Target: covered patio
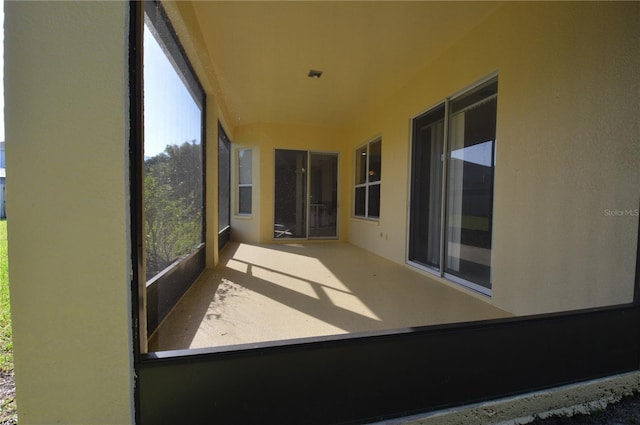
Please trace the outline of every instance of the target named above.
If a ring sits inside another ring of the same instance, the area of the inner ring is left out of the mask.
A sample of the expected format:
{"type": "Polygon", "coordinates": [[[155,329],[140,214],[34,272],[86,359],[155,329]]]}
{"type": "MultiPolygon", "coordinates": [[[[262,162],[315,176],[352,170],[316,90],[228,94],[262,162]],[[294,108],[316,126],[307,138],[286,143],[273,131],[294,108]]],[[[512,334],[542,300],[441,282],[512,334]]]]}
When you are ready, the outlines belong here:
{"type": "Polygon", "coordinates": [[[509,313],[492,306],[481,298],[443,284],[428,275],[390,261],[350,244],[342,242],[271,244],[250,244],[233,242],[222,251],[219,266],[203,273],[150,338],[149,347],[151,351],[214,347],[301,338],[364,332],[509,317],[509,313]]]}

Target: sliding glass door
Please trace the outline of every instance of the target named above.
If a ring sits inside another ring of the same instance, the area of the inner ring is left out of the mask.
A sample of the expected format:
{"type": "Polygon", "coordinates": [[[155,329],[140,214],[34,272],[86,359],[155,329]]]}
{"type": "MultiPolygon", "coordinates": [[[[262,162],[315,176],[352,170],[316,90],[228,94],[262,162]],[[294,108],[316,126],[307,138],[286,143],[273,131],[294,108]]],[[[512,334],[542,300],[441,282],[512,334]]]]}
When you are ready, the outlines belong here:
{"type": "Polygon", "coordinates": [[[333,153],[316,153],[305,151],[276,149],[275,155],[274,239],[293,238],[301,239],[312,238],[337,238],[337,181],[338,155],[333,153]]]}
{"type": "Polygon", "coordinates": [[[439,270],[441,262],[442,194],[442,185],[445,109],[442,104],[434,110],[414,120],[414,138],[412,156],[412,206],[410,216],[410,233],[409,258],[422,265],[434,268],[439,270]]]}
{"type": "Polygon", "coordinates": [[[493,186],[495,163],[497,94],[498,81],[494,78],[459,96],[449,99],[413,120],[411,196],[408,256],[409,262],[437,273],[486,294],[490,294],[491,286],[492,225],[493,209],[493,186]]]}
{"type": "Polygon", "coordinates": [[[307,152],[292,150],[275,150],[275,209],[274,238],[306,238],[307,234],[307,201],[307,152]]]}
{"type": "Polygon", "coordinates": [[[309,205],[310,209],[309,218],[309,237],[314,238],[333,238],[337,237],[337,185],[338,155],[334,153],[310,153],[310,190],[309,205]]]}
{"type": "Polygon", "coordinates": [[[489,289],[491,285],[491,262],[494,170],[497,97],[497,81],[494,86],[486,87],[486,91],[491,92],[490,96],[470,95],[451,102],[451,110],[449,131],[447,215],[448,223],[447,250],[445,272],[489,289]]]}

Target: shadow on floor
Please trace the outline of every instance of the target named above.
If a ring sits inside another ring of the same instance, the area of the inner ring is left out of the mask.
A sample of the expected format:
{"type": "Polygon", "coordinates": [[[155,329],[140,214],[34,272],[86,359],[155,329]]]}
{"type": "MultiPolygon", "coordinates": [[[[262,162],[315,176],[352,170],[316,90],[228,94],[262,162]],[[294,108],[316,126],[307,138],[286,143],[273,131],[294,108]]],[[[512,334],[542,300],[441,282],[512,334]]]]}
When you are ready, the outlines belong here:
{"type": "Polygon", "coordinates": [[[317,336],[332,335],[508,317],[507,313],[492,306],[488,302],[454,289],[408,267],[397,264],[349,244],[340,242],[321,243],[253,245],[232,243],[222,252],[220,263],[216,269],[207,271],[200,277],[150,339],[150,351],[222,346],[317,336]]]}

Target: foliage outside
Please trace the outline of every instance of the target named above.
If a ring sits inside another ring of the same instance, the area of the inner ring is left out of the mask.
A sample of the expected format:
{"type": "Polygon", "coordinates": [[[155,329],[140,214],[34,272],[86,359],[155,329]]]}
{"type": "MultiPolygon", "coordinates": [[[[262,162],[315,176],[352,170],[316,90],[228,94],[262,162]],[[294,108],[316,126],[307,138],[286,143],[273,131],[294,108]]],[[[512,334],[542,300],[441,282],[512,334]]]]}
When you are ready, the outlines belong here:
{"type": "Polygon", "coordinates": [[[164,152],[145,160],[144,191],[145,238],[147,281],[178,259],[187,255],[203,241],[203,214],[202,147],[194,141],[184,143],[180,146],[174,145],[167,146],[164,152]]]}
{"type": "Polygon", "coordinates": [[[0,223],[0,371],[7,372],[13,370],[12,338],[10,304],[9,293],[7,241],[7,220],[1,220],[0,223]]]}
{"type": "Polygon", "coordinates": [[[11,317],[9,293],[8,264],[7,220],[0,220],[0,374],[2,381],[0,388],[0,423],[5,424],[12,424],[17,422],[17,418],[13,377],[13,353],[12,336],[11,317]]]}

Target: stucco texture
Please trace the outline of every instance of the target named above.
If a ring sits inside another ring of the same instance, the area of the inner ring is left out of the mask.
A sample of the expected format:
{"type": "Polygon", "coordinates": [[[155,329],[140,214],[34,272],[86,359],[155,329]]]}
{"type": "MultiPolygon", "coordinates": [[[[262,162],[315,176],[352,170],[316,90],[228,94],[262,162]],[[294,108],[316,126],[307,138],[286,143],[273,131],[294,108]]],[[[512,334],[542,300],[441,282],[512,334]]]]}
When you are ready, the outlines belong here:
{"type": "Polygon", "coordinates": [[[130,295],[130,261],[128,207],[128,4],[123,2],[6,2],[5,86],[9,223],[8,227],[15,370],[20,423],[125,424],[133,421],[133,376],[130,295]]]}
{"type": "Polygon", "coordinates": [[[637,119],[640,114],[640,50],[637,45],[640,12],[638,3],[507,3],[455,42],[420,75],[392,97],[371,108],[351,127],[350,142],[353,149],[375,134],[381,134],[383,142],[381,220],[375,225],[362,220],[349,219],[349,241],[399,263],[406,260],[407,213],[409,178],[410,119],[493,72],[498,73],[497,156],[494,193],[492,272],[493,293],[489,303],[518,315],[619,304],[632,301],[638,222],[640,167],[640,132],[637,119]]]}

